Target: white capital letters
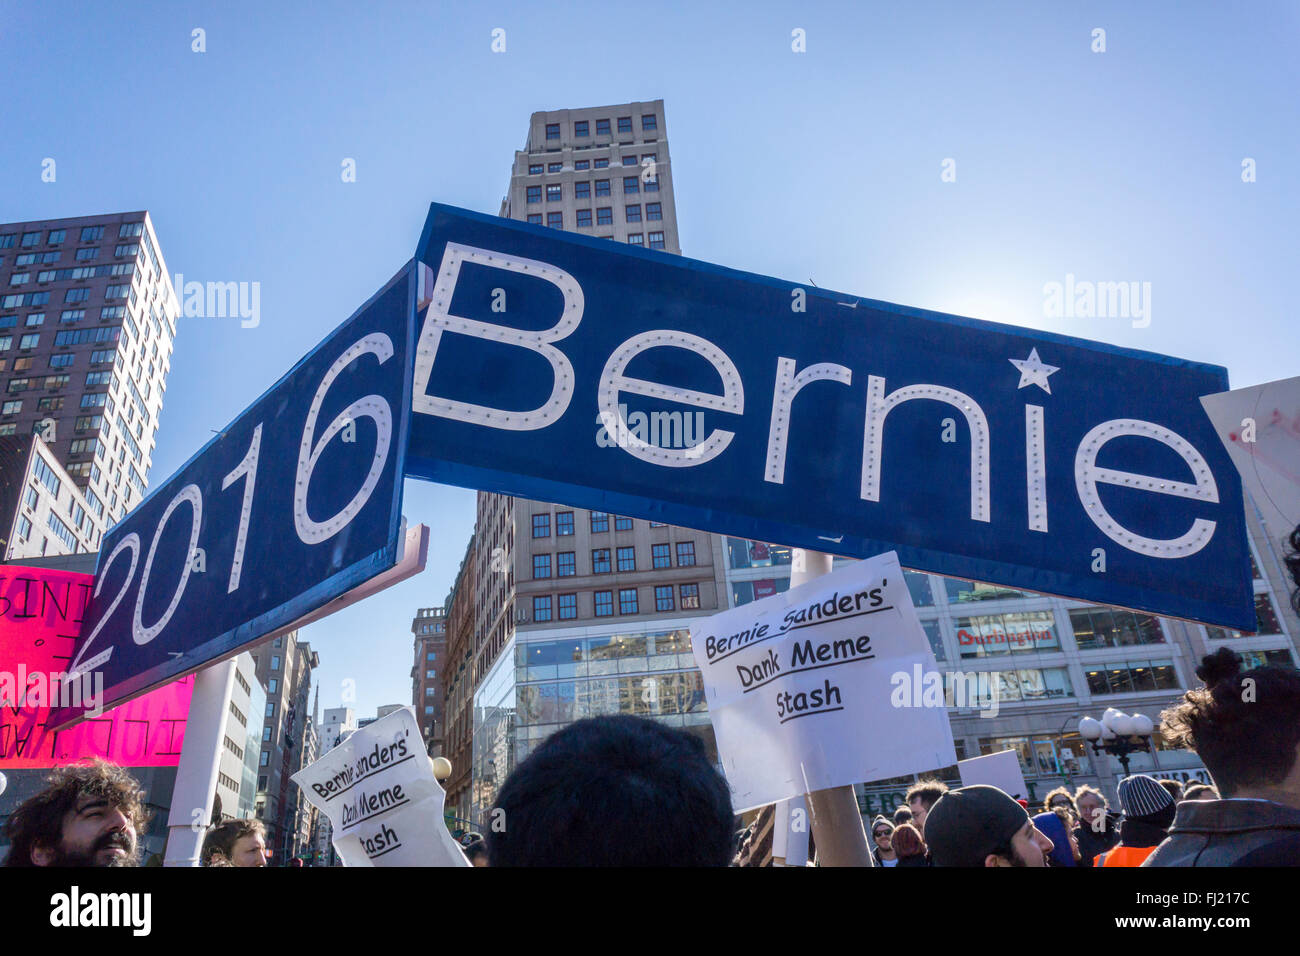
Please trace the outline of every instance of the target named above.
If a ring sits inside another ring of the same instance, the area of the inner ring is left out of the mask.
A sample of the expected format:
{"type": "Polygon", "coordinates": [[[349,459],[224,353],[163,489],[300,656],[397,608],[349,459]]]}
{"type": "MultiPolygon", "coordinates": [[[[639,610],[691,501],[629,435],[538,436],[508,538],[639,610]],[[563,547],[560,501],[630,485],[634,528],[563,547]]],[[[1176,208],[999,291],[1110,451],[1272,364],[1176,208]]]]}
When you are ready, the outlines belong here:
{"type": "Polygon", "coordinates": [[[413,411],[508,430],[533,430],[547,427],[563,416],[573,396],[574,376],[570,360],[551,343],[569,336],[579,325],[584,311],[584,295],[577,281],[567,272],[547,263],[456,243],[448,242],[437,274],[421,265],[419,303],[429,302],[417,349],[413,389],[413,411]],[[537,409],[525,411],[501,410],[465,402],[443,399],[427,394],[430,377],[443,331],[496,341],[534,351],[547,359],[553,369],[553,386],[549,400],[537,409]],[[519,329],[452,315],[449,310],[463,262],[507,270],[549,281],[559,289],[563,298],[562,313],[554,326],[538,331],[519,329]]]}

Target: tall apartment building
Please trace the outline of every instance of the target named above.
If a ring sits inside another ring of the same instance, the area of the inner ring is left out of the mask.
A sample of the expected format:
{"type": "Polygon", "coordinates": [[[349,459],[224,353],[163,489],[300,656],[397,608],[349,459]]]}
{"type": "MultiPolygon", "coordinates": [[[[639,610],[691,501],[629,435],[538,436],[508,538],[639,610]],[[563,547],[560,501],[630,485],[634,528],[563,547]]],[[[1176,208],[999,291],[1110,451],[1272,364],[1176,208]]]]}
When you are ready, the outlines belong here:
{"type": "MultiPolygon", "coordinates": [[[[317,726],[317,737],[319,741],[319,751],[322,755],[338,746],[359,727],[354,711],[351,707],[327,708],[323,719],[317,726]]],[[[318,813],[313,841],[313,864],[317,866],[332,866],[341,864],[332,843],[332,827],[326,814],[318,813]]]]}
{"type": "Polygon", "coordinates": [[[249,652],[242,652],[236,659],[235,685],[232,690],[223,735],[223,749],[220,756],[216,793],[221,819],[253,817],[255,809],[262,717],[266,704],[266,694],[256,674],[256,664],[249,652]]]}
{"type": "MultiPolygon", "coordinates": [[[[0,436],[39,433],[83,496],[92,520],[90,550],[97,549],[102,532],[144,498],[175,335],[179,304],[148,211],[0,224],[0,436]]],[[[32,521],[32,537],[11,541],[27,554],[60,553],[62,534],[32,521]]]]}
{"type": "Polygon", "coordinates": [[[257,815],[266,825],[268,846],[273,852],[272,861],[275,866],[308,852],[312,812],[299,787],[289,779],[316,756],[306,753],[307,746],[318,739],[316,734],[305,729],[311,721],[310,700],[312,670],[319,665],[319,658],[307,642],[300,642],[295,631],[253,648],[250,652],[256,663],[258,680],[264,685],[267,697],[261,731],[257,803],[257,815]]]}
{"type": "MultiPolygon", "coordinates": [[[[711,753],[717,754],[687,631],[690,619],[727,608],[726,583],[721,540],[712,534],[561,505],[485,493],[479,495],[474,559],[477,597],[475,645],[471,657],[474,676],[472,814],[482,817],[509,771],[549,734],[580,717],[619,712],[647,714],[701,735],[711,753]]],[[[524,148],[516,153],[501,216],[676,254],[680,252],[663,100],[610,106],[534,113],[524,148]]]]}
{"type": "Polygon", "coordinates": [[[411,670],[412,686],[412,702],[419,722],[427,753],[434,757],[442,755],[444,706],[443,686],[439,673],[446,658],[447,624],[445,609],[441,607],[419,609],[410,627],[414,636],[414,662],[411,670]]]}
{"type": "Polygon", "coordinates": [[[447,638],[446,657],[439,670],[443,693],[443,753],[453,765],[451,775],[443,783],[446,793],[446,812],[453,817],[452,831],[462,830],[472,827],[470,797],[472,769],[473,713],[474,692],[477,682],[474,651],[477,598],[476,536],[471,535],[454,583],[444,605],[447,610],[447,638]]]}
{"type": "Polygon", "coordinates": [[[37,433],[27,435],[16,434],[0,437],[0,559],[13,560],[96,552],[107,521],[91,504],[91,499],[67,473],[53,451],[37,433]]]}

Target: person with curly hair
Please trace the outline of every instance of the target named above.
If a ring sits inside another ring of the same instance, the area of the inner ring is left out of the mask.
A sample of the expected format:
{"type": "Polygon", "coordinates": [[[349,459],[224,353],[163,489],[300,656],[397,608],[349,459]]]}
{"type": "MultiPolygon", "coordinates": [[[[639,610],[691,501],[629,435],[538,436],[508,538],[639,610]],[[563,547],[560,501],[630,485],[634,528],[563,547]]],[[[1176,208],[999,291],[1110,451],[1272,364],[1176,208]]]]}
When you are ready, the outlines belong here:
{"type": "Polygon", "coordinates": [[[1161,714],[1166,738],[1199,754],[1223,798],[1186,800],[1179,803],[1169,835],[1142,865],[1148,866],[1300,866],[1300,671],[1286,665],[1268,665],[1241,672],[1241,657],[1227,647],[1203,658],[1196,672],[1205,687],[1185,692],[1182,702],[1161,714]]]}
{"type": "Polygon", "coordinates": [[[123,768],[97,759],[92,763],[55,768],[44,790],[20,804],[6,822],[6,833],[12,844],[4,865],[8,867],[102,867],[139,866],[139,838],[150,818],[139,783],[123,768]]]}

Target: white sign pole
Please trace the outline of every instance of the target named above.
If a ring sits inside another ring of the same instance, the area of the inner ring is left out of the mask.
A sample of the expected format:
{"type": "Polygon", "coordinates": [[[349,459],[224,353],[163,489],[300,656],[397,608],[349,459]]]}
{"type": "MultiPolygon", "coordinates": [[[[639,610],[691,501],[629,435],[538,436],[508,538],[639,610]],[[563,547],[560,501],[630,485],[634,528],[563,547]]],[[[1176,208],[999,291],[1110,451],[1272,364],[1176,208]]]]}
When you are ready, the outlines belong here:
{"type": "Polygon", "coordinates": [[[163,866],[199,866],[202,844],[211,815],[218,775],[226,714],[229,708],[236,672],[236,659],[232,658],[207,667],[196,673],[181,755],[178,766],[168,819],[168,836],[163,866]]]}
{"type": "MultiPolygon", "coordinates": [[[[869,847],[856,796],[851,784],[809,793],[806,798],[818,860],[823,867],[874,867],[874,859],[869,847]]],[[[791,589],[830,572],[834,559],[828,554],[796,548],[792,555],[791,589]]],[[[788,813],[785,821],[778,821],[789,827],[788,813]]],[[[807,846],[805,841],[804,855],[806,860],[807,846]]]]}

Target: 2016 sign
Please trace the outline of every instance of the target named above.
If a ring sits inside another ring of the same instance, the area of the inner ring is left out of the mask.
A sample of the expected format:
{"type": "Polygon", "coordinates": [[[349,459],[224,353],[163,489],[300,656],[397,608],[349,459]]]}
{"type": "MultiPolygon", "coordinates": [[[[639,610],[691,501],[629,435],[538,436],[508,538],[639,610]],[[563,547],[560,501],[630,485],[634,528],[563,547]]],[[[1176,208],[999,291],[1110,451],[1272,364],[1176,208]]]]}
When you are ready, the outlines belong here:
{"type": "MultiPolygon", "coordinates": [[[[102,672],[108,707],[219,658],[227,657],[394,564],[397,557],[406,423],[410,401],[409,356],[414,287],[409,264],[356,313],[105,536],[82,640],[68,669],[71,674],[102,672]]],[[[53,714],[52,722],[70,720],[73,712],[53,714]]]]}
{"type": "Polygon", "coordinates": [[[417,256],[422,272],[408,471],[420,477],[859,557],[896,549],[907,567],[1252,630],[1255,626],[1240,484],[1196,399],[1227,386],[1222,368],[1055,335],[859,299],[664,254],[432,205],[417,256]],[[684,414],[705,416],[691,442],[679,441],[684,414]]]}

